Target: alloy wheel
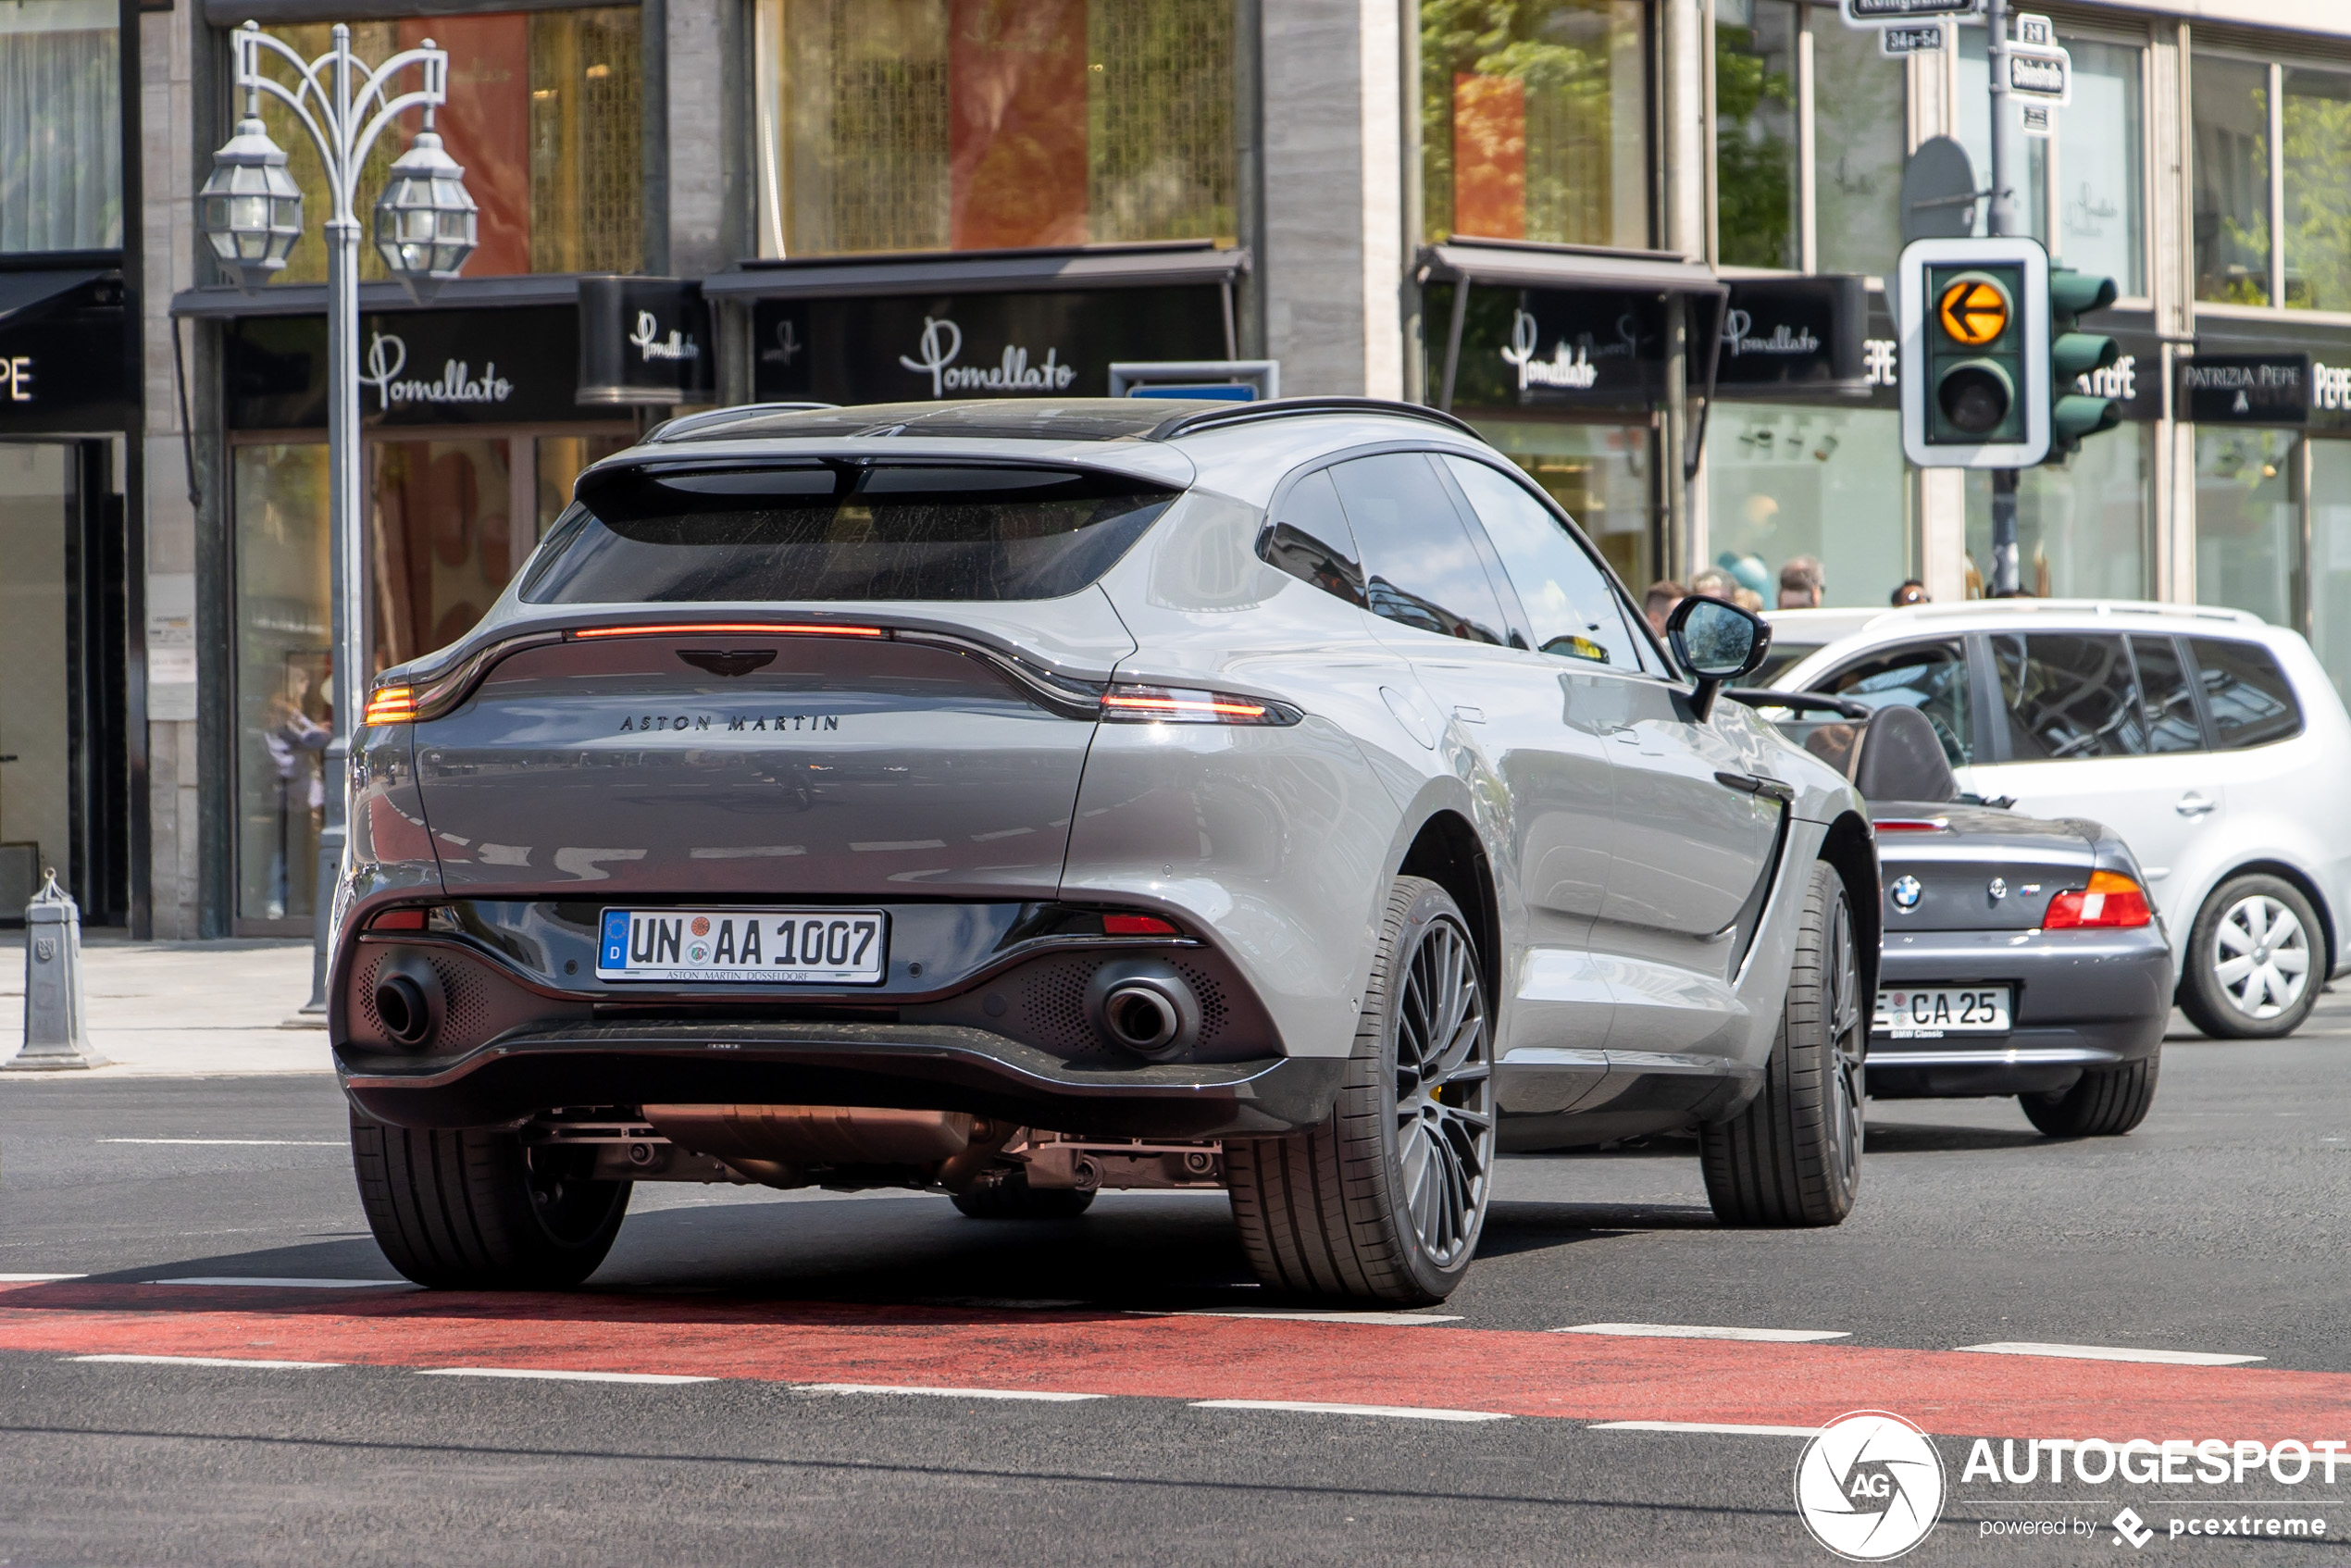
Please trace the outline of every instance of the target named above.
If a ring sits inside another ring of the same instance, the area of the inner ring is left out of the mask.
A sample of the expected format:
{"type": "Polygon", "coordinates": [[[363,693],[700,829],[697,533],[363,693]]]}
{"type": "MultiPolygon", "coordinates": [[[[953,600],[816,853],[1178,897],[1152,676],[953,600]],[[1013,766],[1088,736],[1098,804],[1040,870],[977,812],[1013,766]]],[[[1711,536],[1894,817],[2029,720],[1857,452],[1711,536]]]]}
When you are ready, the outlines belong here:
{"type": "Polygon", "coordinates": [[[1397,1003],[1395,1101],[1397,1153],[1403,1182],[1403,1209],[1431,1263],[1441,1269],[1453,1266],[1473,1245],[1487,1194],[1494,1157],[1495,1120],[1492,1110],[1488,1033],[1474,951],[1463,929],[1448,918],[1431,922],[1409,962],[1397,1003]]]}
{"type": "Polygon", "coordinates": [[[2311,959],[2308,934],[2291,907],[2265,894],[2254,893],[2233,903],[2218,922],[2211,959],[2215,979],[2233,1005],[2250,1019],[2264,1020],[2277,1017],[2297,1004],[2307,983],[2311,959]]]}
{"type": "Polygon", "coordinates": [[[1833,1077],[1829,1152],[1847,1188],[1858,1181],[1858,1168],[1864,1139],[1863,1107],[1867,1017],[1862,1007],[1858,953],[1847,901],[1840,894],[1833,902],[1829,923],[1830,961],[1826,970],[1826,1002],[1830,1030],[1830,1068],[1833,1077]]]}

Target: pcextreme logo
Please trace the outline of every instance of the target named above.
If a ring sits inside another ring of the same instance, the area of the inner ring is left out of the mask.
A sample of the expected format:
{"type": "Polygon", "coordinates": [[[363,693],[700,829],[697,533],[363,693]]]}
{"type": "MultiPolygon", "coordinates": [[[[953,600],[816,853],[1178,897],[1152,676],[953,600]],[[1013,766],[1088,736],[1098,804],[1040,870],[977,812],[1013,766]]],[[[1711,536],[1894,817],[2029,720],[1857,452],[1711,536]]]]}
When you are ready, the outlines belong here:
{"type": "Polygon", "coordinates": [[[1831,1552],[1850,1562],[1877,1562],[1898,1557],[1919,1544],[1937,1523],[1945,1500],[1945,1472],[1938,1453],[1925,1433],[1903,1417],[1879,1411],[1857,1411],[1830,1421],[1808,1444],[1799,1461],[1794,1482],[1799,1513],[1815,1538],[1831,1552]]]}

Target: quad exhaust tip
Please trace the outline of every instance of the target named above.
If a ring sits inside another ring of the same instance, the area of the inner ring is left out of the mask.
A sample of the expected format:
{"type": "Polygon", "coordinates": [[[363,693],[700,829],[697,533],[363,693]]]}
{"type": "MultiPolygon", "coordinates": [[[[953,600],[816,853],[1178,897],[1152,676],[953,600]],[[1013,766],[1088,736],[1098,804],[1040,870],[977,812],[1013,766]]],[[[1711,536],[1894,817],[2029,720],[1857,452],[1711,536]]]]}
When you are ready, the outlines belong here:
{"type": "Polygon", "coordinates": [[[1200,1027],[1200,1006],[1192,987],[1172,965],[1155,959],[1108,963],[1096,973],[1088,988],[1088,1014],[1099,1031],[1120,1049],[1150,1060],[1165,1060],[1180,1054],[1196,1043],[1200,1027]]]}

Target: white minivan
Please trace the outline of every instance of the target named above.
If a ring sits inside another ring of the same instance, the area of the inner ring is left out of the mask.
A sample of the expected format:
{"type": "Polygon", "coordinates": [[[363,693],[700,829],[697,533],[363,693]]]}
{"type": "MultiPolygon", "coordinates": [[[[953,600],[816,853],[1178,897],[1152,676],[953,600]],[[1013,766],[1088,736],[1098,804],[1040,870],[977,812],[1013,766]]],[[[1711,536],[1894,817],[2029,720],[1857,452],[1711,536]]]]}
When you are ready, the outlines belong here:
{"type": "Polygon", "coordinates": [[[1773,614],[1774,658],[1757,683],[1917,707],[1933,722],[1965,790],[2039,816],[2085,816],[2118,830],[2139,860],[2172,945],[2181,1009],[2207,1035],[2244,1038],[2288,1035],[2307,1017],[2325,979],[2351,966],[2351,716],[2304,638],[2238,611],[2147,603],[2020,599],[1917,606],[1889,611],[1791,611],[1773,614]]]}

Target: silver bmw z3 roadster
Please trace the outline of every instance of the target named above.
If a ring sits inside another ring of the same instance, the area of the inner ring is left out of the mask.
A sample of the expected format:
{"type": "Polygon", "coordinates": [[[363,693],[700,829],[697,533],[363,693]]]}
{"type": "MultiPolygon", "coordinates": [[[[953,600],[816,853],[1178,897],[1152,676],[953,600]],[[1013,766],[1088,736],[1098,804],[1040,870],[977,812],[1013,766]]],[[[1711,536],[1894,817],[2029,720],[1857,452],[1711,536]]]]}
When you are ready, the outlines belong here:
{"type": "Polygon", "coordinates": [[[366,1213],[392,1264],[429,1287],[547,1288],[579,1283],[603,1260],[639,1180],[939,1189],[975,1218],[1073,1217],[1102,1188],[1226,1188],[1247,1257],[1266,1286],[1299,1297],[1430,1303],[1455,1289],[1479,1244],[1499,1155],[1695,1129],[1712,1206],[1729,1225],[1835,1225],[1854,1201],[1881,905],[1872,830],[1847,779],[1718,691],[1765,658],[1769,629],[1719,600],[1685,601],[1660,641],[1571,517],[1465,425],[1424,408],[1332,398],[1238,405],[1142,400],[743,407],[677,419],[578,478],[575,501],[483,621],[453,647],[376,678],[353,761],[353,827],[334,912],[331,1029],[366,1213]]]}

